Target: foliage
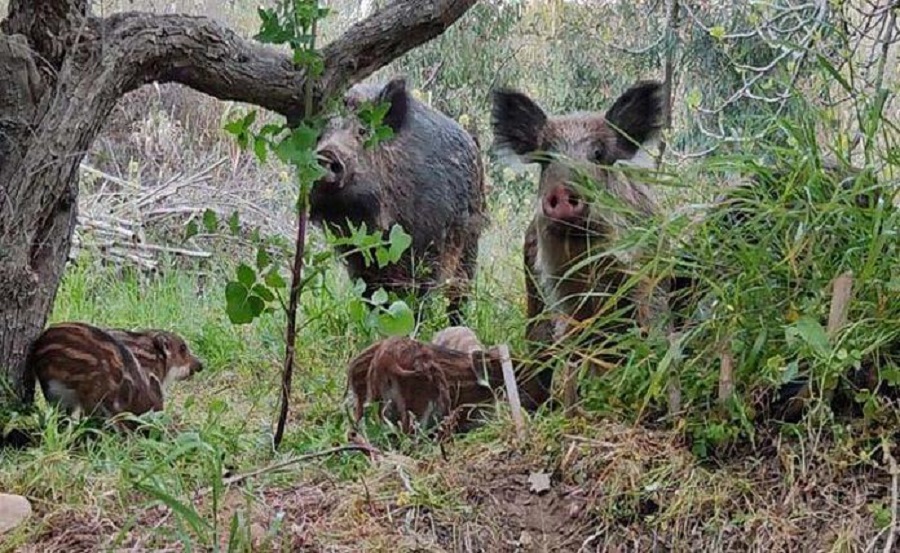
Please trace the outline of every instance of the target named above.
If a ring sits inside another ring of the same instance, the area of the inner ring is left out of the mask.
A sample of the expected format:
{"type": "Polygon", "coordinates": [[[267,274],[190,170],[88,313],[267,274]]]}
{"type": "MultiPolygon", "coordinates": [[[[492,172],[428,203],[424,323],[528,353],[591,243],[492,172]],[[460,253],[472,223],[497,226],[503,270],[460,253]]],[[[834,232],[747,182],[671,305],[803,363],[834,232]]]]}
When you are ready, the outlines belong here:
{"type": "MultiPolygon", "coordinates": [[[[226,474],[252,472],[272,460],[270,419],[280,384],[273,369],[283,356],[287,275],[295,244],[241,206],[206,210],[221,196],[197,197],[198,216],[179,228],[190,241],[221,235],[224,253],[204,265],[174,260],[152,278],[108,267],[84,254],[67,272],[52,319],[96,321],[111,326],[172,328],[183,334],[209,367],[195,382],[175,386],[163,417],[144,420],[149,435],[126,438],[78,425],[59,424],[54,410],[0,415],[6,429],[26,427],[41,437],[38,448],[0,454],[0,488],[40,500],[42,512],[104,513],[114,519],[122,541],[139,527],[144,548],[177,541],[193,547],[248,550],[256,500],[266,502],[277,489],[295,492],[310,482],[335,481],[346,535],[323,531],[319,543],[371,546],[368,524],[392,525],[397,513],[420,516],[445,534],[448,513],[460,513],[460,528],[491,518],[473,498],[493,471],[552,470],[567,485],[598,493],[592,512],[612,545],[625,533],[681,536],[684,547],[754,535],[761,524],[798,536],[801,523],[816,529],[828,512],[835,535],[861,550],[891,521],[892,505],[880,467],[896,427],[900,331],[897,170],[895,38],[879,22],[891,12],[862,15],[849,3],[680,2],[678,32],[665,36],[667,2],[480,2],[458,25],[384,71],[406,73],[416,95],[472,128],[484,149],[492,227],[483,237],[470,323],[486,344],[509,343],[513,353],[526,352],[521,243],[536,189],[532,169],[509,168],[488,149],[490,90],[500,84],[525,88],[553,112],[600,109],[637,78],[659,77],[670,53],[675,57],[674,121],[662,174],[652,176],[654,186],[681,209],[636,224],[618,247],[644,246],[650,257],[630,284],[675,272],[696,278],[701,298],[687,314],[693,326],[676,342],[661,331],[624,333],[600,347],[620,352],[626,361],[603,374],[582,376],[583,420],[541,410],[529,419],[529,441],[517,442],[502,404],[485,427],[448,444],[449,460],[421,437],[399,438],[367,417],[359,430],[376,446],[392,452],[382,464],[349,454],[248,481],[241,491],[222,487],[226,474]],[[772,425],[767,414],[779,391],[809,381],[815,394],[800,424],[772,425]],[[849,269],[855,278],[848,325],[833,335],[827,331],[831,280],[849,269]],[[670,371],[682,385],[683,412],[670,431],[659,432],[670,371]],[[734,394],[719,399],[720,354],[727,349],[734,358],[734,394]],[[735,193],[735,211],[708,209],[738,179],[755,185],[735,193]],[[847,182],[826,168],[826,160],[861,167],[847,182]],[[160,504],[173,512],[168,522],[142,518],[160,504]],[[710,471],[696,462],[712,455],[725,466],[710,471]],[[804,498],[819,494],[824,502],[803,512],[804,498]],[[737,445],[754,458],[726,459],[737,445]],[[470,476],[479,485],[464,489],[457,473],[470,476]],[[816,6],[827,6],[826,18],[817,21],[816,6]],[[193,498],[200,489],[211,490],[203,502],[193,498]],[[786,506],[784,516],[771,512],[775,503],[786,506]],[[827,510],[854,497],[853,506],[827,510]],[[777,455],[767,456],[772,433],[777,455]],[[869,371],[877,386],[858,378],[869,371]],[[857,199],[881,195],[873,204],[857,199]]],[[[383,290],[365,301],[360,283],[347,282],[335,247],[357,250],[378,267],[398,260],[410,239],[398,226],[382,237],[360,227],[347,239],[314,232],[304,262],[296,356],[304,371],[291,395],[296,409],[283,445],[291,453],[321,450],[347,440],[344,369],[348,360],[378,336],[411,332],[426,338],[443,324],[443,314],[419,313],[383,290]]],[[[188,143],[197,159],[227,157],[229,139],[246,151],[228,159],[245,170],[226,175],[239,193],[262,195],[287,165],[289,191],[256,203],[267,218],[278,219],[278,203],[302,208],[303,183],[311,187],[318,170],[312,150],[322,119],[312,118],[292,127],[240,106],[213,107],[200,119],[201,98],[165,88],[153,111],[157,126],[128,119],[97,148],[90,163],[116,176],[118,163],[129,167],[125,181],[162,186],[174,174],[200,173],[176,150],[188,143]],[[112,138],[133,135],[163,151],[127,148],[112,138]],[[183,126],[184,140],[172,141],[158,129],[183,126]],[[219,137],[223,117],[229,137],[219,137]]],[[[318,70],[303,29],[314,15],[291,20],[285,4],[264,9],[260,39],[303,51],[295,59],[318,70]]],[[[332,32],[360,17],[363,3],[335,1],[322,29],[332,32]]],[[[370,148],[391,137],[379,122],[385,106],[368,105],[357,114],[369,128],[370,148]]],[[[275,515],[262,519],[265,536],[295,534],[275,515]]],[[[36,524],[10,541],[14,545],[46,538],[36,524]]],[[[247,18],[257,7],[239,1],[224,17],[247,18]]],[[[147,111],[140,102],[123,108],[122,118],[147,111]]],[[[399,534],[390,534],[382,548],[396,547],[399,534]]],[[[100,182],[90,188],[99,198],[108,184],[100,182]]]]}

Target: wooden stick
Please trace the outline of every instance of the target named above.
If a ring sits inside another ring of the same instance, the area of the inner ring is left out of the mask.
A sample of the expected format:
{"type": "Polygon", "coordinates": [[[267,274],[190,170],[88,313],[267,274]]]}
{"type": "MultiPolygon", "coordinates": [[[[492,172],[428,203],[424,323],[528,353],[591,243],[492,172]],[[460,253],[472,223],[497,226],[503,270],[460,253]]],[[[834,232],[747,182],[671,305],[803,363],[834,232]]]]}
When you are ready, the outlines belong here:
{"type": "Polygon", "coordinates": [[[853,280],[852,271],[848,271],[836,277],[832,284],[832,295],[827,330],[828,336],[833,339],[837,333],[846,325],[848,316],[849,305],[851,297],[853,285],[853,280]]]}
{"type": "Polygon", "coordinates": [[[900,468],[890,451],[890,447],[885,444],[885,456],[889,464],[889,469],[891,476],[891,521],[884,549],[885,553],[893,552],[893,546],[896,534],[898,530],[898,477],[900,477],[900,468]]]}
{"type": "Polygon", "coordinates": [[[501,358],[501,363],[508,400],[510,404],[512,417],[516,428],[518,437],[523,440],[525,431],[518,388],[513,370],[508,347],[506,344],[500,344],[498,348],[501,358]]]}
{"type": "Polygon", "coordinates": [[[734,385],[733,381],[734,359],[727,341],[722,347],[719,354],[720,362],[720,372],[719,381],[718,400],[720,404],[724,404],[727,399],[733,394],[734,385]]]}

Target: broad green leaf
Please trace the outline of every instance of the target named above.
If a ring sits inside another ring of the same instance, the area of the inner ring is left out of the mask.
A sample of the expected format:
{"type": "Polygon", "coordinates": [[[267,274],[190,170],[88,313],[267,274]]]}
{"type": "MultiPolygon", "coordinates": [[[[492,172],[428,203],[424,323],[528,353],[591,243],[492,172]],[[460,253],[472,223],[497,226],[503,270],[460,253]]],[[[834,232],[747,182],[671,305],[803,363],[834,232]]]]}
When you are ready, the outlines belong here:
{"type": "Polygon", "coordinates": [[[415,327],[415,320],[414,313],[406,303],[402,301],[396,301],[385,311],[379,314],[378,319],[380,330],[384,335],[391,336],[398,336],[407,335],[411,333],[415,327]]]}
{"type": "Polygon", "coordinates": [[[246,324],[251,323],[254,317],[248,301],[248,288],[239,282],[229,282],[226,286],[225,292],[226,298],[226,312],[232,324],[246,324]]]}
{"type": "Polygon", "coordinates": [[[412,245],[412,237],[398,224],[394,224],[389,234],[391,260],[395,263],[400,260],[402,254],[412,245]]]}
{"type": "Polygon", "coordinates": [[[252,287],[252,292],[260,297],[263,301],[268,302],[274,301],[275,296],[271,290],[263,284],[258,283],[252,287]]]}
{"type": "Polygon", "coordinates": [[[265,277],[265,283],[271,288],[281,289],[286,287],[287,285],[286,281],[283,278],[274,267],[265,277]]]}
{"type": "Polygon", "coordinates": [[[256,281],[256,273],[253,268],[248,265],[242,262],[237,269],[237,275],[238,281],[248,288],[251,288],[256,281]]]}
{"type": "Polygon", "coordinates": [[[247,303],[249,307],[249,310],[252,314],[254,318],[262,314],[265,309],[265,303],[261,297],[254,295],[252,295],[247,297],[247,303]]]}
{"type": "Polygon", "coordinates": [[[353,298],[348,305],[348,314],[351,320],[358,323],[362,323],[368,314],[368,311],[364,302],[361,301],[357,298],[353,298]]]}

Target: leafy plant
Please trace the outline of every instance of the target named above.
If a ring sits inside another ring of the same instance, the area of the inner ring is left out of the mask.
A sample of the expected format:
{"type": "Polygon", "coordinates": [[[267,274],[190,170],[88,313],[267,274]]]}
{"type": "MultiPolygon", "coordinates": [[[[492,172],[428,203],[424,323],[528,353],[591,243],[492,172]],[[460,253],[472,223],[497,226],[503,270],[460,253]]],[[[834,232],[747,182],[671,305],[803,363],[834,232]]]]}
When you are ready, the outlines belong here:
{"type": "MultiPolygon", "coordinates": [[[[309,216],[309,194],[316,182],[324,173],[315,152],[322,121],[315,114],[313,91],[314,81],[325,70],[316,48],[317,22],[328,14],[328,10],[320,7],[318,0],[282,0],[275,8],[260,8],[261,29],[256,38],[262,42],[274,44],[286,44],[292,48],[294,63],[305,68],[308,73],[303,119],[298,124],[265,125],[256,133],[252,128],[256,120],[255,110],[226,124],[226,130],[234,135],[241,148],[252,147],[260,162],[265,162],[270,151],[293,168],[298,187],[297,208],[299,215],[287,302],[282,294],[287,282],[280,275],[280,268],[262,244],[258,247],[255,268],[246,263],[239,264],[236,270],[236,279],[228,282],[225,289],[226,311],[232,324],[248,324],[265,313],[273,313],[275,302],[287,314],[286,343],[280,413],[274,439],[276,449],[282,440],[287,413],[293,370],[299,296],[306,283],[322,274],[331,254],[309,257],[306,241],[309,216]]],[[[379,234],[369,235],[361,228],[346,239],[332,240],[332,246],[354,246],[370,263],[372,254],[380,267],[398,260],[411,243],[411,238],[396,224],[384,244],[379,234]]],[[[377,299],[367,303],[377,311],[376,319],[382,332],[393,334],[409,333],[415,327],[411,309],[403,301],[397,300],[386,307],[382,306],[386,293],[382,290],[377,299]]],[[[371,148],[393,136],[392,129],[381,123],[389,108],[387,103],[367,103],[361,107],[358,115],[367,131],[365,146],[371,148]]]]}

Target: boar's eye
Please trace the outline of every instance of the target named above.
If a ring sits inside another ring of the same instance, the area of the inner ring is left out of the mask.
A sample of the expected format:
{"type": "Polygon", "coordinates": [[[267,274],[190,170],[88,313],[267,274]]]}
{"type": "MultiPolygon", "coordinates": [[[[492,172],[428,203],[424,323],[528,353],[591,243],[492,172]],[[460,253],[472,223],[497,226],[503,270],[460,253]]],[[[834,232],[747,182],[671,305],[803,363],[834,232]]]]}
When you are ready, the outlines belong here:
{"type": "Polygon", "coordinates": [[[606,152],[605,148],[602,146],[597,146],[591,154],[590,159],[591,162],[599,164],[603,162],[605,158],[606,152]]]}

